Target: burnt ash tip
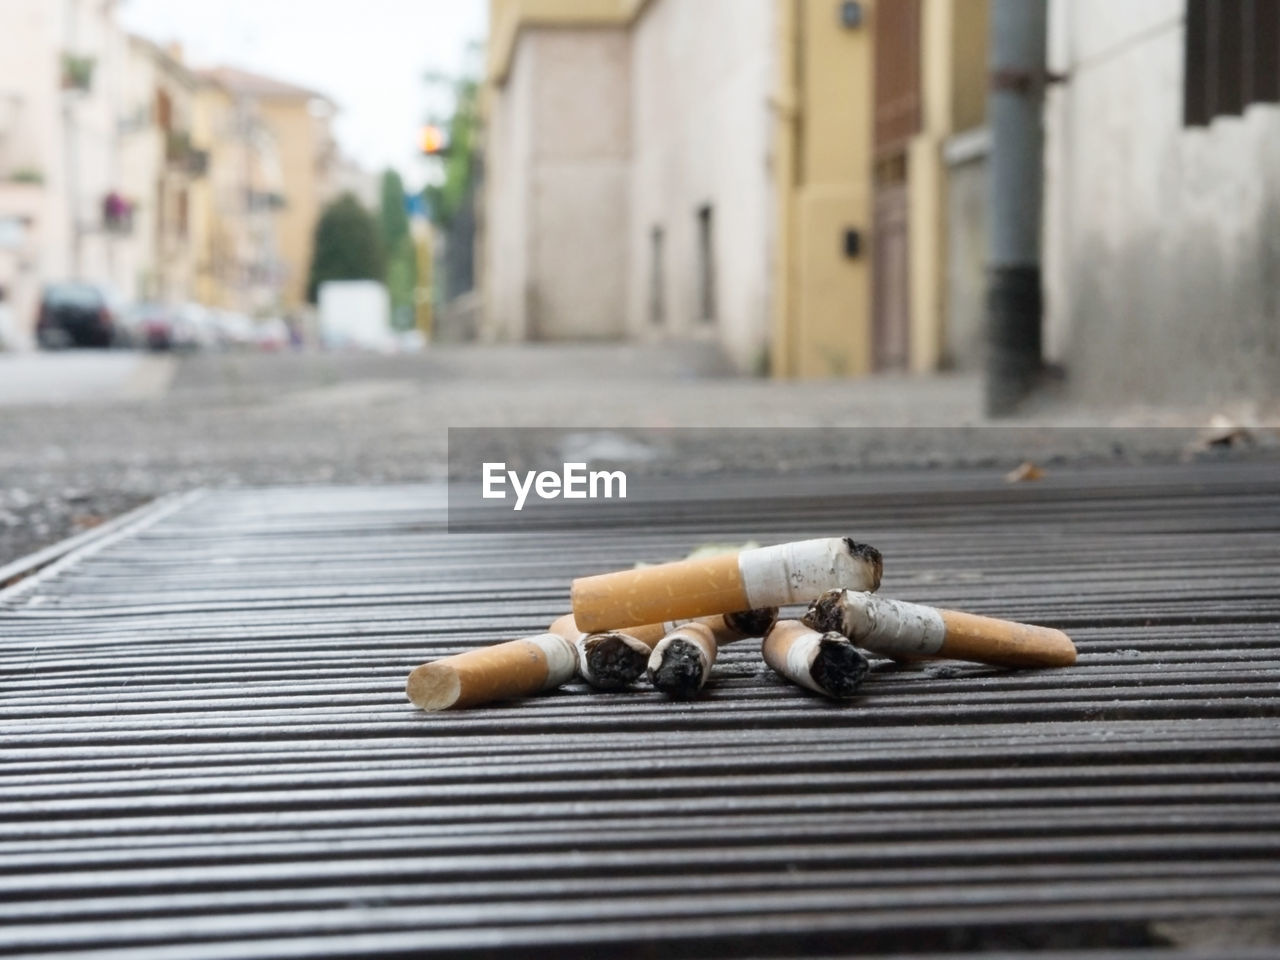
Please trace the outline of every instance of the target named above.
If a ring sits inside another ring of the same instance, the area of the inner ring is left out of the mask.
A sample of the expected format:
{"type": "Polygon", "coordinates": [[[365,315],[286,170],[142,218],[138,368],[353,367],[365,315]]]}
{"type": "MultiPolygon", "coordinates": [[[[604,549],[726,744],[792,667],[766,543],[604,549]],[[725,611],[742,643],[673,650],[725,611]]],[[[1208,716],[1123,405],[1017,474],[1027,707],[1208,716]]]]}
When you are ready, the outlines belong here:
{"type": "Polygon", "coordinates": [[[814,681],[831,696],[838,699],[849,699],[855,696],[870,669],[870,662],[848,640],[837,634],[828,634],[823,637],[810,671],[814,681]]]}
{"type": "Polygon", "coordinates": [[[678,699],[692,699],[700,688],[702,673],[701,659],[697,650],[692,644],[677,641],[670,644],[664,653],[663,659],[658,669],[650,672],[650,678],[654,687],[669,696],[678,699]]]}
{"type": "Polygon", "coordinates": [[[843,633],[843,622],[842,605],[844,590],[833,590],[825,593],[811,604],[809,609],[801,619],[805,626],[820,633],[843,633]]]}
{"type": "Polygon", "coordinates": [[[748,638],[765,637],[778,620],[779,610],[775,607],[769,607],[729,614],[724,617],[726,625],[737,632],[748,638]]]}
{"type": "Polygon", "coordinates": [[[606,690],[621,689],[633,685],[644,672],[647,666],[647,653],[641,653],[625,638],[617,634],[603,634],[592,638],[588,643],[585,656],[595,687],[606,690]]]}
{"type": "Polygon", "coordinates": [[[850,538],[843,538],[852,556],[867,561],[874,569],[874,578],[871,593],[879,589],[883,572],[883,556],[878,549],[868,544],[859,543],[850,538]]]}

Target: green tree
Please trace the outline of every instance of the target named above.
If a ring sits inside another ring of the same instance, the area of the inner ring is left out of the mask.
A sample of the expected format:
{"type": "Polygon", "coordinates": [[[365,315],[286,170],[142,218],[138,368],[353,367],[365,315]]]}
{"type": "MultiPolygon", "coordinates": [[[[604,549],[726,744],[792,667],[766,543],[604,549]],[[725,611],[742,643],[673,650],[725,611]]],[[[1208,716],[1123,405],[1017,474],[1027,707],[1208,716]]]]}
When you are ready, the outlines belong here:
{"type": "Polygon", "coordinates": [[[320,285],[333,280],[375,280],[384,283],[386,276],[386,260],[377,222],[352,193],[344,193],[325,208],[315,229],[312,261],[310,268],[307,293],[309,302],[316,304],[320,285]]]}
{"type": "MultiPolygon", "coordinates": [[[[476,168],[477,134],[479,122],[479,84],[472,76],[454,80],[454,111],[447,125],[449,150],[443,161],[443,177],[441,183],[428,185],[424,191],[424,198],[433,221],[443,228],[451,227],[464,204],[472,198],[472,186],[476,168]]],[[[444,82],[442,77],[432,76],[433,82],[444,82]]]]}
{"type": "Polygon", "coordinates": [[[409,221],[406,209],[404,185],[399,174],[395,169],[388,169],[382,174],[379,216],[379,224],[384,249],[388,251],[395,249],[409,234],[409,221]]]}
{"type": "Polygon", "coordinates": [[[414,298],[417,276],[416,255],[409,227],[404,186],[400,176],[395,170],[389,169],[382,176],[379,225],[382,244],[387,257],[385,281],[387,285],[392,307],[393,325],[399,329],[411,329],[414,324],[414,298]]]}

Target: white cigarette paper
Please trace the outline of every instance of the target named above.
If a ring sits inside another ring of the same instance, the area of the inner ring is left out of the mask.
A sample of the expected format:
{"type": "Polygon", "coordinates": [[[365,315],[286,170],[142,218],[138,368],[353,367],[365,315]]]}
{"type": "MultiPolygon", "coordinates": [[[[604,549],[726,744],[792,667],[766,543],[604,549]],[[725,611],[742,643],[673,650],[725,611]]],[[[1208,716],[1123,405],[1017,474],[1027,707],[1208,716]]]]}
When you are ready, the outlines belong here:
{"type": "Polygon", "coordinates": [[[749,608],[773,607],[809,602],[834,586],[874,591],[879,586],[881,561],[878,553],[848,539],[827,538],[788,543],[742,551],[738,556],[738,565],[749,608]]]}
{"type": "Polygon", "coordinates": [[[999,666],[1032,668],[1069,666],[1077,660],[1076,649],[1068,634],[1053,628],[981,616],[879,597],[856,591],[830,591],[812,605],[803,622],[814,630],[835,630],[866,649],[895,659],[906,660],[940,656],[999,666]]]}
{"type": "Polygon", "coordinates": [[[936,656],[942,651],[946,635],[946,626],[940,611],[934,608],[853,591],[832,591],[817,601],[803,620],[815,629],[835,630],[867,649],[887,657],[906,659],[936,656]]]}

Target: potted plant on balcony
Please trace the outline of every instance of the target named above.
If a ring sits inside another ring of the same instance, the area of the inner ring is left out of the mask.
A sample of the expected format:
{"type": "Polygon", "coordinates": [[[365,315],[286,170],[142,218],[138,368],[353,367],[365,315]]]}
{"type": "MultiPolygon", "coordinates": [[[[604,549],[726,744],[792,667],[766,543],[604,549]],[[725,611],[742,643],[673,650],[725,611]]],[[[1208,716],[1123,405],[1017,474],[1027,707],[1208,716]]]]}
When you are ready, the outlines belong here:
{"type": "Polygon", "coordinates": [[[78,91],[87,93],[91,89],[95,66],[95,61],[93,57],[64,53],[62,59],[62,86],[64,90],[78,91]]]}

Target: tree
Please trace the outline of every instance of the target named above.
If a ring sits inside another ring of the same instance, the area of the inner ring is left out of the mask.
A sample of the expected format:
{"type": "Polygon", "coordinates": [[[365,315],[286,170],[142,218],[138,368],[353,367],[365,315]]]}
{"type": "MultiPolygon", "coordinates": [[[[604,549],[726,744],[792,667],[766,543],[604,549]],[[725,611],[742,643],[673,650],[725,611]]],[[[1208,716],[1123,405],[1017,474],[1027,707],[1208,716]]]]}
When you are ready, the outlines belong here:
{"type": "Polygon", "coordinates": [[[451,227],[465,204],[472,202],[474,181],[477,163],[477,135],[479,123],[479,82],[473,78],[465,76],[454,81],[454,111],[447,124],[449,151],[443,162],[442,178],[440,183],[428,185],[424,190],[424,198],[433,221],[444,229],[451,227]]]}
{"type": "Polygon", "coordinates": [[[474,250],[476,231],[475,207],[482,166],[479,148],[480,111],[480,84],[473,69],[458,77],[428,76],[430,83],[452,86],[452,117],[447,121],[448,151],[440,160],[437,180],[423,190],[423,199],[431,220],[445,236],[445,249],[437,275],[437,297],[446,302],[474,288],[475,278],[474,250]]]}
{"type": "Polygon", "coordinates": [[[379,214],[379,224],[384,250],[392,251],[409,235],[409,219],[406,211],[405,190],[399,173],[393,169],[387,169],[383,174],[381,182],[381,194],[379,214]]]}
{"type": "Polygon", "coordinates": [[[320,284],[336,280],[372,280],[384,282],[386,277],[386,261],[377,222],[352,193],[344,193],[326,207],[315,229],[313,253],[309,276],[307,293],[309,302],[316,303],[320,284]]]}
{"type": "Polygon", "coordinates": [[[414,324],[415,291],[417,278],[416,253],[409,227],[404,186],[400,176],[394,169],[388,169],[383,175],[382,180],[379,225],[382,244],[387,258],[385,279],[391,300],[393,325],[400,329],[411,329],[414,324]]]}

